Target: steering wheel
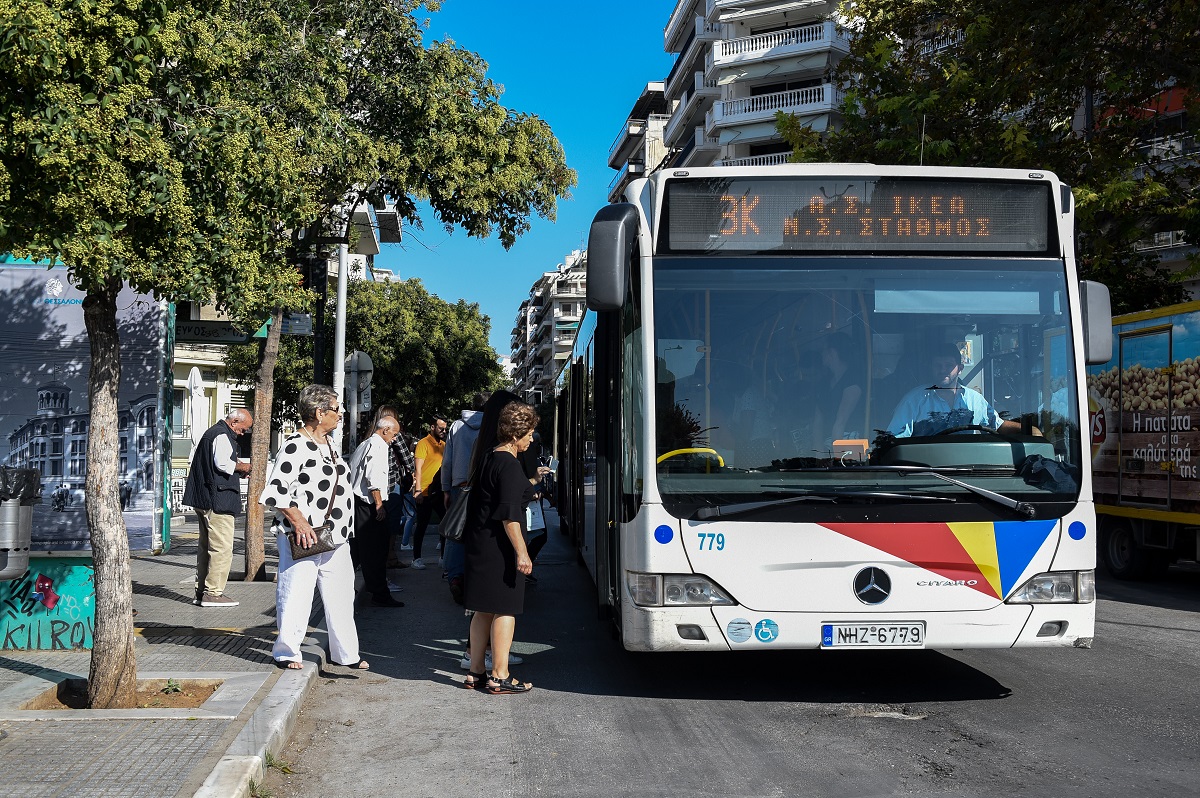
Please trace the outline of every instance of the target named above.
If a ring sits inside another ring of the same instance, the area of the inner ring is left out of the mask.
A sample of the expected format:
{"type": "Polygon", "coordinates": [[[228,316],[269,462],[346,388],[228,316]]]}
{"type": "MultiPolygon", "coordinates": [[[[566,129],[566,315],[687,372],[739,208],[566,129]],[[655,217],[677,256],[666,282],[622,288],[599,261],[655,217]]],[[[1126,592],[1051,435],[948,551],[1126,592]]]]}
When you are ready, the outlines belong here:
{"type": "Polygon", "coordinates": [[[1006,436],[992,428],[980,425],[971,424],[958,426],[939,431],[933,434],[936,436],[948,435],[960,432],[975,431],[1005,440],[1006,436]]]}
{"type": "Polygon", "coordinates": [[[723,468],[725,464],[722,458],[717,451],[711,448],[703,447],[691,447],[678,449],[665,453],[657,458],[656,463],[660,464],[669,459],[686,455],[697,454],[701,454],[709,456],[716,460],[718,467],[723,468]]]}

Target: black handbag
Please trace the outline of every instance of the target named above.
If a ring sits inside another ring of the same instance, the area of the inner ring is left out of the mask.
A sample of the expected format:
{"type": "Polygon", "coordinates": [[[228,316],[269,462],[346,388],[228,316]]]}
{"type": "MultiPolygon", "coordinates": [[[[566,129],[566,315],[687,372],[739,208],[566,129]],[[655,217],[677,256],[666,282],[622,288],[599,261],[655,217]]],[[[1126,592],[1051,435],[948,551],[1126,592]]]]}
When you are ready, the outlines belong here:
{"type": "Polygon", "coordinates": [[[293,529],[287,535],[292,557],[294,561],[331,551],[340,543],[333,538],[333,521],[326,520],[321,526],[312,528],[317,535],[317,541],[312,545],[306,548],[299,545],[293,529]]]}
{"type": "Polygon", "coordinates": [[[461,488],[440,521],[438,527],[440,536],[448,540],[461,541],[465,530],[468,500],[471,488],[467,486],[461,488]]]}
{"type": "Polygon", "coordinates": [[[340,474],[330,445],[330,456],[334,461],[335,480],[323,523],[319,526],[312,528],[317,535],[317,541],[307,548],[299,545],[294,528],[286,534],[289,544],[292,558],[294,561],[332,551],[341,543],[335,540],[333,534],[333,523],[330,519],[338,489],[340,474]]]}

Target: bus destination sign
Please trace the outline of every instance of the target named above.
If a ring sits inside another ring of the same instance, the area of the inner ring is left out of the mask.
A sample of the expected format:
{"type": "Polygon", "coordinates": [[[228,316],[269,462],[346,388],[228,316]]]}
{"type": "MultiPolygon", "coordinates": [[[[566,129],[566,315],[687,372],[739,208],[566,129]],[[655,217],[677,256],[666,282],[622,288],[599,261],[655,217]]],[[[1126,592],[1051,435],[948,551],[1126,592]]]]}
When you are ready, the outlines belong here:
{"type": "Polygon", "coordinates": [[[1053,238],[1050,224],[1052,205],[1048,183],[851,177],[845,178],[683,178],[667,181],[664,240],[670,253],[752,252],[774,254],[792,251],[819,252],[909,252],[1049,255],[1053,238]]]}

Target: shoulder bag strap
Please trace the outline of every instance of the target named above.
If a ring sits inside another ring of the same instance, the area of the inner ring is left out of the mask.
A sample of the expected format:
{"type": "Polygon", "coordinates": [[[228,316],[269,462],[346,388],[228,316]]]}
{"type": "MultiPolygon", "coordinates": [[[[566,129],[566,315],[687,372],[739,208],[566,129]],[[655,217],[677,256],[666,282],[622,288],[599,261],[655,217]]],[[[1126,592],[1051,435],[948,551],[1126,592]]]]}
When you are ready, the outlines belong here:
{"type": "Polygon", "coordinates": [[[323,524],[328,522],[334,507],[334,503],[339,485],[340,475],[337,459],[332,449],[332,445],[327,442],[328,447],[335,474],[334,484],[323,522],[323,524]]]}

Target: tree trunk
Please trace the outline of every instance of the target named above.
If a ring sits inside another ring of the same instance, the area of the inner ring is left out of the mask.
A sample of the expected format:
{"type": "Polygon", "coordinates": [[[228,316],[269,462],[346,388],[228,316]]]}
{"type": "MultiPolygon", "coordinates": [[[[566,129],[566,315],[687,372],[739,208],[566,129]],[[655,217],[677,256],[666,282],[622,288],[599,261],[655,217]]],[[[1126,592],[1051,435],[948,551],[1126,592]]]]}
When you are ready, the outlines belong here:
{"type": "Polygon", "coordinates": [[[85,324],[90,344],[91,364],[89,376],[90,425],[87,441],[86,496],[85,505],[94,562],[95,620],[88,684],[88,707],[94,709],[135,708],[136,668],[133,634],[132,585],[127,531],[120,508],[118,473],[119,443],[118,393],[120,384],[120,345],[117,321],[117,298],[121,288],[120,279],[110,278],[98,290],[89,292],[83,303],[85,324]]]}
{"type": "Polygon", "coordinates": [[[281,308],[276,308],[261,351],[255,385],[254,422],[251,441],[251,469],[248,486],[247,514],[245,532],[245,581],[266,581],[264,541],[265,521],[264,514],[258,504],[258,499],[265,487],[272,424],[271,413],[273,397],[273,377],[280,346],[283,312],[281,308]]]}

